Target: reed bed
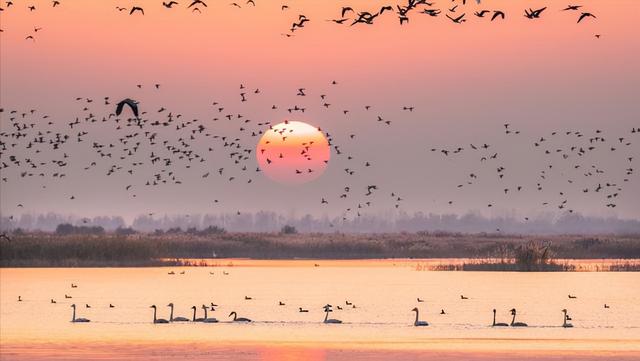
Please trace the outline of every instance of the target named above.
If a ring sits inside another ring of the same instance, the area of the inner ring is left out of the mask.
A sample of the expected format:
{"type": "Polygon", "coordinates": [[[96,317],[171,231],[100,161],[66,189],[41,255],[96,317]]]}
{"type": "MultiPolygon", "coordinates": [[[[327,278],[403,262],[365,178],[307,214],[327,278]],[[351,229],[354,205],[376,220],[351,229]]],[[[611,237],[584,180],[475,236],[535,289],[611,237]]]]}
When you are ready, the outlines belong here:
{"type": "MultiPolygon", "coordinates": [[[[475,260],[463,265],[440,265],[437,269],[456,270],[467,270],[576,271],[575,266],[556,263],[555,259],[640,259],[640,235],[587,237],[571,235],[544,237],[515,235],[467,234],[436,232],[369,234],[320,233],[316,234],[288,233],[228,233],[218,229],[214,232],[196,233],[177,232],[165,233],[138,233],[62,234],[38,232],[15,234],[9,234],[9,239],[0,239],[0,267],[73,267],[193,265],[194,261],[179,261],[185,259],[239,258],[268,259],[374,259],[397,258],[467,258],[475,260]]],[[[610,269],[636,271],[640,266],[636,263],[620,263],[610,269]]]]}

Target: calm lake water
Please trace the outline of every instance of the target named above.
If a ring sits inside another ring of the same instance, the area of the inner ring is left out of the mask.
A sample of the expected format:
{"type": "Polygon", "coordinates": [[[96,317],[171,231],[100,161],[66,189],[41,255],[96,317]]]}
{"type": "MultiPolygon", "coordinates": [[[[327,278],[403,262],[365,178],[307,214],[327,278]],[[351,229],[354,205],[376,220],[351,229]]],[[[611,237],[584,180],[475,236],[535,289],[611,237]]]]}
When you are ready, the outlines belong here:
{"type": "MultiPolygon", "coordinates": [[[[303,348],[308,359],[320,351],[319,359],[342,359],[328,356],[340,349],[377,351],[371,354],[381,356],[384,352],[411,351],[486,352],[528,350],[612,355],[613,351],[632,358],[640,355],[640,273],[586,273],[418,272],[414,263],[391,261],[320,262],[317,268],[312,262],[262,261],[223,261],[221,265],[233,263],[233,267],[50,269],[0,269],[0,356],[3,360],[48,358],[57,355],[62,359],[78,357],[88,359],[93,351],[98,359],[117,355],[117,349],[128,350],[123,359],[133,358],[136,353],[159,356],[191,354],[209,359],[287,359],[281,350],[303,348]],[[191,306],[198,305],[198,317],[203,317],[200,305],[214,303],[219,306],[207,316],[220,319],[218,324],[186,323],[152,324],[152,304],[158,305],[158,317],[169,318],[169,302],[175,303],[175,316],[192,317],[191,306]],[[497,322],[511,322],[510,308],[518,309],[516,321],[529,323],[527,328],[490,328],[493,307],[498,310],[497,322]],[[329,317],[343,320],[339,325],[323,324],[323,306],[328,303],[335,307],[329,317]],[[233,324],[228,316],[232,310],[255,321],[251,324],[233,324]],[[87,324],[71,323],[71,303],[78,304],[78,316],[91,319],[87,324]],[[420,308],[420,319],[431,323],[428,327],[413,327],[414,307],[420,308]],[[561,328],[564,308],[569,311],[574,328],[561,328]],[[268,358],[263,350],[270,350],[281,357],[268,358]],[[310,310],[301,314],[299,307],[310,310]]],[[[345,359],[354,357],[338,353],[345,359]]]]}

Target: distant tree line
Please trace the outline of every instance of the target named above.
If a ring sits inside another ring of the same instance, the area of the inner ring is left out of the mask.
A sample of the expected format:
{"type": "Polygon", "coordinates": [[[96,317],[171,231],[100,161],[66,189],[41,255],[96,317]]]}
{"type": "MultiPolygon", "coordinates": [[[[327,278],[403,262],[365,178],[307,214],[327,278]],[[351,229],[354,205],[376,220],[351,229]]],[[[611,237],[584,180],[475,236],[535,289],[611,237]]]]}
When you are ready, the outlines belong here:
{"type": "Polygon", "coordinates": [[[55,233],[59,235],[74,235],[78,234],[93,235],[100,235],[105,233],[104,227],[98,226],[75,226],[68,223],[60,224],[56,227],[55,233]]]}
{"type": "Polygon", "coordinates": [[[292,231],[303,233],[381,233],[426,231],[430,232],[491,233],[534,234],[627,234],[640,233],[640,220],[596,217],[589,217],[574,213],[557,216],[553,214],[531,217],[527,220],[514,217],[500,217],[488,218],[472,212],[463,215],[449,214],[437,214],[417,212],[412,214],[401,212],[385,215],[370,215],[364,214],[359,218],[344,220],[340,217],[331,218],[308,215],[301,217],[286,217],[274,212],[261,211],[253,213],[241,213],[193,215],[138,216],[128,225],[121,216],[110,217],[78,218],[57,215],[53,213],[42,215],[26,214],[11,218],[5,216],[0,218],[0,230],[17,230],[55,232],[60,224],[68,224],[78,227],[101,227],[107,232],[128,232],[132,231],[150,233],[155,231],[172,233],[181,232],[193,233],[197,232],[214,233],[226,230],[230,232],[277,232],[286,233],[292,231]]]}

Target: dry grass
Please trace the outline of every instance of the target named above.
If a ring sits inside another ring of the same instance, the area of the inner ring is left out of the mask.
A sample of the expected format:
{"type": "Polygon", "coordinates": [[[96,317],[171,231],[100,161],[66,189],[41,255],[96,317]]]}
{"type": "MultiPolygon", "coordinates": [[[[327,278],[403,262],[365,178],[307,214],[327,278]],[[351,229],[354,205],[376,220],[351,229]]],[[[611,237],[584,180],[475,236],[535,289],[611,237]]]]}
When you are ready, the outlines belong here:
{"type": "Polygon", "coordinates": [[[591,237],[565,235],[544,237],[489,234],[419,233],[373,234],[308,234],[244,233],[194,234],[178,233],[157,235],[147,234],[58,235],[49,233],[31,233],[11,236],[11,241],[1,239],[0,244],[0,266],[125,266],[129,265],[152,266],[165,263],[158,259],[217,258],[289,259],[298,258],[321,259],[428,258],[473,258],[481,260],[462,269],[492,268],[510,268],[513,258],[522,270],[536,270],[559,267],[552,262],[552,258],[585,258],[635,259],[640,258],[640,235],[591,237]],[[487,259],[495,260],[488,264],[487,259]]]}

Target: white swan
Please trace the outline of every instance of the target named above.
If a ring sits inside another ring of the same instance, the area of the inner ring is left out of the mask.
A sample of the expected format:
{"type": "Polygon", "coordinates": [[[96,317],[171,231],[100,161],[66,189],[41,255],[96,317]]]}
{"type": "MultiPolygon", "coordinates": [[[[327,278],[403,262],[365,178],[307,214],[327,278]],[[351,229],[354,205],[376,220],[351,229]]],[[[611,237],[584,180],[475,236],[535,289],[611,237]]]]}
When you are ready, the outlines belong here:
{"type": "Polygon", "coordinates": [[[323,322],[324,323],[337,324],[341,324],[342,322],[341,320],[335,319],[329,319],[328,316],[329,312],[333,312],[330,307],[329,305],[328,305],[324,307],[325,313],[325,318],[323,322]]]}
{"type": "Polygon", "coordinates": [[[250,319],[241,317],[237,317],[237,313],[234,311],[232,311],[229,315],[230,318],[233,314],[233,322],[253,322],[250,319]]]}
{"type": "Polygon", "coordinates": [[[76,318],[76,306],[77,305],[73,304],[71,306],[73,309],[73,313],[71,322],[90,322],[90,320],[86,318],[76,318]]]}
{"type": "Polygon", "coordinates": [[[416,313],[415,317],[414,326],[418,327],[423,326],[427,326],[429,325],[428,322],[424,321],[419,321],[419,311],[417,307],[411,310],[416,313]]]}
{"type": "Polygon", "coordinates": [[[496,309],[493,309],[493,322],[492,327],[503,327],[510,326],[506,323],[496,323],[496,309]]]}
{"type": "Polygon", "coordinates": [[[157,312],[156,305],[153,305],[149,307],[154,309],[153,318],[153,323],[156,324],[164,324],[169,323],[169,321],[165,319],[157,319],[156,314],[157,312]]]}
{"type": "Polygon", "coordinates": [[[513,317],[511,322],[510,325],[510,326],[515,327],[525,327],[529,326],[525,323],[521,322],[515,322],[516,313],[516,309],[514,308],[510,310],[510,311],[513,317]]]}
{"type": "Polygon", "coordinates": [[[173,315],[174,308],[174,304],[172,303],[170,303],[166,306],[171,308],[169,321],[172,322],[188,322],[189,320],[188,318],[179,316],[174,318],[173,315]]]}
{"type": "Polygon", "coordinates": [[[565,309],[562,310],[562,311],[564,315],[563,319],[563,323],[562,327],[567,328],[572,328],[573,326],[572,324],[567,322],[568,318],[567,314],[567,310],[565,309]]]}
{"type": "Polygon", "coordinates": [[[202,321],[202,322],[207,323],[216,323],[219,321],[215,318],[208,318],[207,314],[207,310],[208,308],[206,305],[202,305],[202,307],[204,311],[204,318],[202,321]]]}
{"type": "Polygon", "coordinates": [[[190,308],[193,310],[193,315],[192,322],[203,322],[204,320],[204,318],[196,318],[196,311],[197,309],[195,305],[190,308]]]}

